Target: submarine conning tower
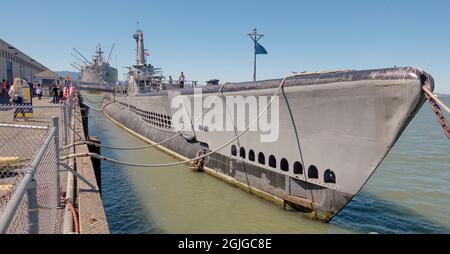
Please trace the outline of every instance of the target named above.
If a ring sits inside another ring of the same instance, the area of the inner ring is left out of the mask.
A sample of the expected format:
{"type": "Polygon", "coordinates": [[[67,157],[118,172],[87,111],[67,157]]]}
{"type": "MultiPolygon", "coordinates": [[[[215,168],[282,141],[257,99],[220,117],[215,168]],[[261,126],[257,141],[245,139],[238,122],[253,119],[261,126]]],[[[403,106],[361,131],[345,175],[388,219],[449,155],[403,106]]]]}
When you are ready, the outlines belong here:
{"type": "Polygon", "coordinates": [[[134,35],[133,36],[133,37],[136,41],[136,65],[141,66],[145,65],[146,63],[145,59],[144,46],[143,32],[142,31],[138,29],[134,35]]]}

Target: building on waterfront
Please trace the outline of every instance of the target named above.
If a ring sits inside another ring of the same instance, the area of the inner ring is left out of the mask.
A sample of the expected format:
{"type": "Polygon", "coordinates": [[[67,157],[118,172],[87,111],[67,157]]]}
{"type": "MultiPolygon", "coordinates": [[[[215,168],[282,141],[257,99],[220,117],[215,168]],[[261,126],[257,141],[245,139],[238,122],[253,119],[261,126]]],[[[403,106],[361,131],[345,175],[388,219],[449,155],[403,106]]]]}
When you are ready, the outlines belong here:
{"type": "Polygon", "coordinates": [[[56,84],[61,78],[58,74],[50,70],[45,70],[45,71],[35,74],[34,79],[39,83],[43,85],[49,85],[56,84]]]}
{"type": "Polygon", "coordinates": [[[13,79],[17,77],[30,81],[34,81],[36,77],[34,76],[38,73],[45,71],[49,69],[35,60],[31,57],[27,55],[8,43],[1,39],[0,40],[0,82],[4,79],[12,83],[13,79]]]}

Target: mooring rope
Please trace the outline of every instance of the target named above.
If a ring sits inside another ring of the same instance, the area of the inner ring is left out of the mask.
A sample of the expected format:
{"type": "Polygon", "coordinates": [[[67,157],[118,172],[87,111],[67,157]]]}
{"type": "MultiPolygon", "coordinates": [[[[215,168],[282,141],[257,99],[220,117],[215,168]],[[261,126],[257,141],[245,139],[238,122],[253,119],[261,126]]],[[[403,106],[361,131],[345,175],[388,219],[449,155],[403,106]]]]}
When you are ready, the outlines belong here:
{"type": "Polygon", "coordinates": [[[450,114],[450,108],[443,102],[434,94],[430,91],[428,87],[424,86],[423,85],[423,90],[432,98],[443,108],[444,108],[445,111],[450,114]]]}
{"type": "MultiPolygon", "coordinates": [[[[210,108],[227,83],[223,83],[220,87],[218,91],[215,95],[213,99],[198,118],[197,118],[192,122],[191,120],[191,126],[185,128],[176,134],[166,139],[156,143],[148,145],[129,147],[119,147],[104,145],[88,141],[83,141],[72,144],[69,145],[61,148],[62,150],[74,146],[86,144],[113,150],[137,150],[150,148],[158,146],[171,140],[181,135],[187,130],[191,128],[196,123],[203,118],[203,117],[210,108]]],[[[101,112],[103,111],[101,110],[95,110],[101,112]]]]}
{"type": "Polygon", "coordinates": [[[267,105],[254,121],[253,121],[241,132],[233,138],[226,142],[222,145],[216,149],[205,154],[197,157],[181,161],[169,163],[153,164],[146,164],[127,162],[117,160],[99,155],[95,153],[83,153],[71,154],[60,159],[67,160],[73,158],[90,156],[102,160],[112,162],[118,164],[129,166],[142,167],[150,167],[148,168],[157,167],[165,167],[178,165],[188,163],[206,157],[215,153],[221,150],[236,140],[250,129],[262,116],[268,109],[272,103],[278,96],[284,85],[289,78],[296,76],[300,74],[295,74],[286,77],[282,80],[277,90],[267,105]]]}
{"type": "Polygon", "coordinates": [[[91,105],[88,103],[84,102],[82,103],[90,108],[88,109],[93,109],[95,111],[101,112],[102,110],[91,105]]]}

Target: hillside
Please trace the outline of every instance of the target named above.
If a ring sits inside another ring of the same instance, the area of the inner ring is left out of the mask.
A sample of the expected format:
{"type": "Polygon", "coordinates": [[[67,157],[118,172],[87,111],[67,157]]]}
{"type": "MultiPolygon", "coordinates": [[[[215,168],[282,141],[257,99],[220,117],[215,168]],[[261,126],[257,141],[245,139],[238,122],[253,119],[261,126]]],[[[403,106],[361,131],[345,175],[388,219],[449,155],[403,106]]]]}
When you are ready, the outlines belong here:
{"type": "Polygon", "coordinates": [[[79,74],[78,72],[66,71],[56,71],[57,74],[62,77],[66,77],[68,75],[72,76],[72,80],[77,80],[79,78],[79,74]]]}

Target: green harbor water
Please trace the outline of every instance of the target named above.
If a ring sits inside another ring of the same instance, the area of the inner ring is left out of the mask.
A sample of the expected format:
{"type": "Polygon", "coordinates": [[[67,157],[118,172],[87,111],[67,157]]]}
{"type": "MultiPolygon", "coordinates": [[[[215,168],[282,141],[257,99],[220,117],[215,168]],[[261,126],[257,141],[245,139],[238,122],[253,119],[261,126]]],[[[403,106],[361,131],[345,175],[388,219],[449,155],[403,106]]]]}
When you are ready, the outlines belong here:
{"type": "MultiPolygon", "coordinates": [[[[450,142],[444,135],[427,102],[408,127],[396,145],[363,189],[345,209],[328,224],[319,223],[306,218],[299,213],[286,210],[205,174],[192,173],[187,165],[182,165],[164,168],[143,168],[119,166],[102,161],[102,174],[103,200],[112,233],[368,233],[372,232],[385,233],[450,233],[450,142]]],[[[89,116],[89,135],[100,137],[102,144],[116,146],[133,146],[146,144],[117,126],[100,113],[91,110],[89,116]]],[[[102,155],[128,161],[140,163],[161,163],[177,161],[176,159],[156,149],[121,151],[103,149],[102,155]]],[[[102,98],[102,94],[83,93],[84,97],[97,106],[102,98]]],[[[442,100],[450,105],[450,98],[446,97],[442,100]]]]}

